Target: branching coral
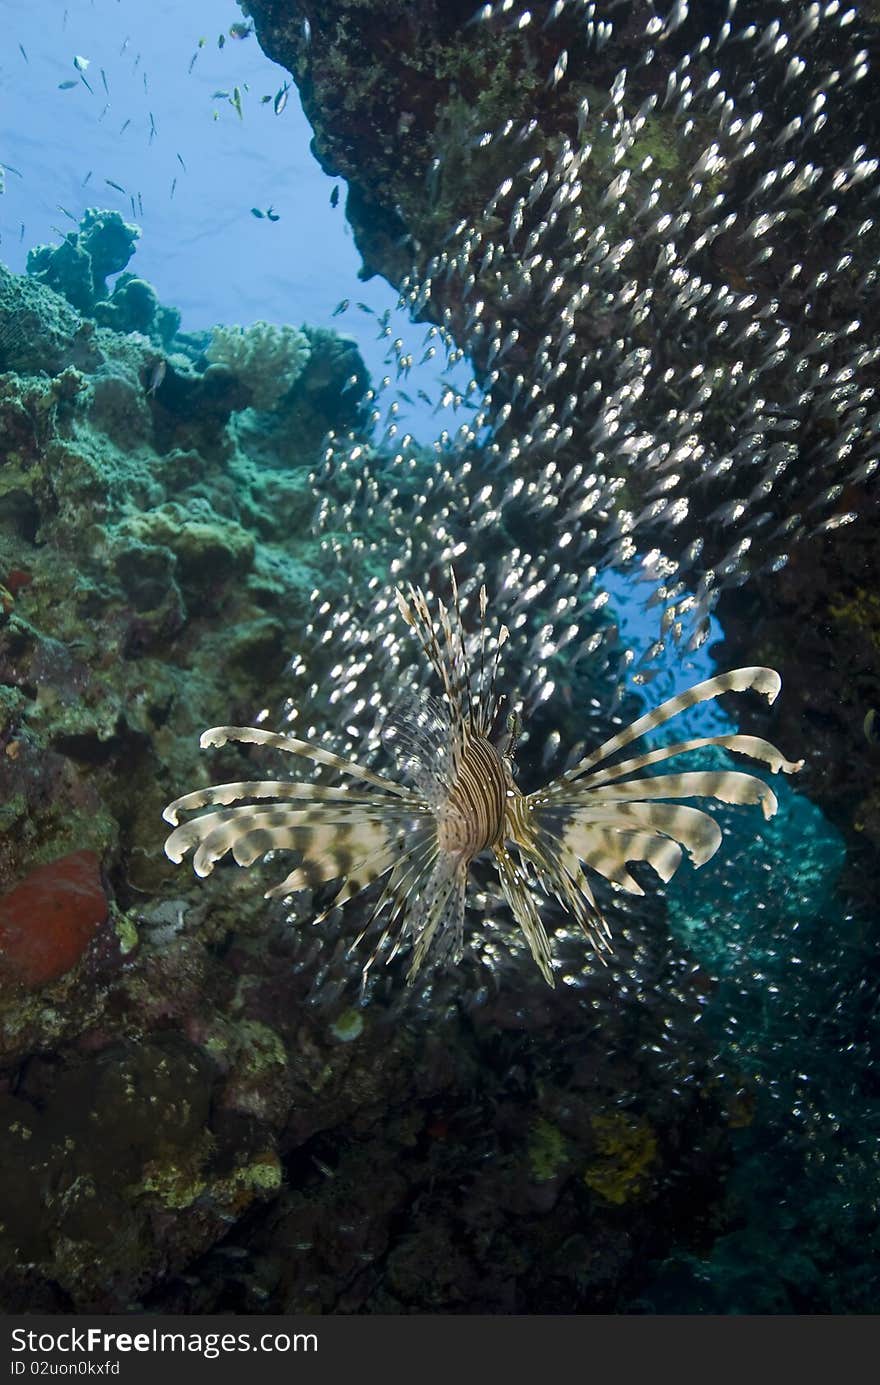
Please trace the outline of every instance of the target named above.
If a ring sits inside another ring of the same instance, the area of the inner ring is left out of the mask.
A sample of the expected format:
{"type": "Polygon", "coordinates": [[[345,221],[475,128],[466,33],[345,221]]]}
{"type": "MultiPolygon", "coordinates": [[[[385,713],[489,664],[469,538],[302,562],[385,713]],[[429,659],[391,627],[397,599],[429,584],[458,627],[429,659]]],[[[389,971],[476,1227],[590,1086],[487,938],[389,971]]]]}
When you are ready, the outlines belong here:
{"type": "Polygon", "coordinates": [[[289,325],[277,326],[261,320],[246,327],[215,327],[206,354],[209,361],[229,369],[251,390],[253,407],[262,410],[272,409],[297,380],[309,360],[310,346],[304,333],[289,325]]]}

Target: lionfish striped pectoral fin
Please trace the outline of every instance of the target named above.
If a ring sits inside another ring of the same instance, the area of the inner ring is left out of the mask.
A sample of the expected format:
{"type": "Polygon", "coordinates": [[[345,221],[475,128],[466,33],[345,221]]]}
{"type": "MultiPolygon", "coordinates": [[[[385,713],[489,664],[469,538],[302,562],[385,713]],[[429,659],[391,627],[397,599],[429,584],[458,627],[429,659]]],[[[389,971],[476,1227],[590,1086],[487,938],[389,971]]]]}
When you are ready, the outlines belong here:
{"type": "Polygon", "coordinates": [[[673,801],[685,798],[711,798],[728,804],[760,804],[767,819],[777,811],[777,798],[765,780],[738,770],[686,771],[637,777],[640,770],[695,750],[715,747],[760,760],[774,772],[797,773],[803,762],[789,762],[774,745],[758,737],[736,734],[697,738],[657,748],[609,766],[607,760],[624,747],[687,708],[725,692],[754,688],[773,699],[779,688],[778,674],[766,668],[737,669],[697,685],[637,720],[543,790],[525,799],[533,851],[555,860],[557,869],[573,881],[580,863],[631,894],[644,893],[627,868],[632,861],[646,861],[665,883],[672,877],[686,851],[695,867],[706,863],[718,849],[723,837],[718,823],[705,811],[673,801]]]}
{"type": "Polygon", "coordinates": [[[203,733],[201,745],[219,745],[232,740],[272,746],[340,771],[356,782],[338,785],[279,780],[254,780],[213,785],[182,796],[166,807],[164,818],[175,827],[165,842],[166,855],[177,863],[192,849],[194,871],[202,877],[211,873],[216,863],[229,853],[240,866],[249,866],[272,850],[291,850],[300,854],[300,863],[282,882],[266,891],[266,896],[287,895],[339,879],[340,886],[331,908],[362,891],[409,856],[407,850],[429,819],[419,799],[406,788],[310,743],[256,728],[222,727],[203,733]],[[213,809],[181,822],[181,813],[197,813],[204,808],[213,809]]]}

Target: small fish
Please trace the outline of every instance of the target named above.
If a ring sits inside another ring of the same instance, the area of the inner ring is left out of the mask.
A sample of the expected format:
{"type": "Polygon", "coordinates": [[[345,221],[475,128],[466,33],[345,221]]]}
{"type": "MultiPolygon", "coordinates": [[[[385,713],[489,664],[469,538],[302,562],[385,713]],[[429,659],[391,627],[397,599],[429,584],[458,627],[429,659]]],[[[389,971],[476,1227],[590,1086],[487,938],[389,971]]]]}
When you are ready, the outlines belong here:
{"type": "Polygon", "coordinates": [[[105,71],[103,68],[99,68],[105,92],[109,96],[109,88],[107,79],[105,71]]]}
{"type": "Polygon", "coordinates": [[[29,59],[26,51],[22,43],[20,41],[18,46],[21,53],[26,63],[29,63],[29,59]]]}
{"type": "Polygon", "coordinates": [[[687,853],[697,867],[713,857],[722,842],[722,829],[708,812],[665,800],[707,798],[726,803],[759,803],[769,819],[778,803],[768,784],[754,775],[727,769],[640,775],[640,771],[704,746],[722,747],[790,775],[802,768],[764,739],[734,734],[694,738],[648,750],[608,766],[609,759],[680,713],[727,692],[755,690],[774,702],[782,684],[777,672],[760,666],[736,669],[699,683],[647,712],[536,792],[524,795],[516,783],[516,751],[521,725],[513,713],[499,730],[505,697],[497,691],[501,652],[510,635],[507,625],[488,630],[486,588],[479,589],[479,629],[475,642],[465,635],[454,574],[451,603],[432,611],[421,588],[396,589],[397,608],[427,659],[443,697],[425,697],[385,726],[389,746],[400,746],[398,775],[381,775],[318,744],[261,728],[220,725],[202,733],[201,748],[221,747],[230,742],[272,748],[344,775],[343,785],[291,780],[227,783],[189,792],[165,807],[163,817],[174,829],[165,841],[165,854],[176,864],[194,849],[194,870],[203,878],[229,853],[239,866],[249,866],[271,851],[296,851],[299,864],[267,896],[325,890],[314,924],[382,877],[387,877],[358,940],[387,911],[386,927],[364,967],[364,978],[393,931],[389,961],[408,938],[413,943],[408,979],[412,984],[434,943],[439,955],[461,958],[471,862],[490,852],[501,891],[547,984],[554,985],[553,956],[536,897],[551,892],[581,928],[600,958],[611,951],[610,933],[583,867],[634,895],[644,890],[626,869],[630,861],[644,861],[667,883],[687,853]],[[180,814],[209,810],[180,824],[180,814]]]}
{"type": "Polygon", "coordinates": [[[274,100],[273,107],[275,115],[279,116],[285,108],[288,100],[289,84],[285,83],[276,94],[274,100]]]}
{"type": "Polygon", "coordinates": [[[11,173],[20,178],[23,178],[23,173],[15,167],[3,161],[0,165],[4,170],[11,173]]]}
{"type": "Polygon", "coordinates": [[[62,204],[57,204],[60,211],[71,220],[74,224],[78,224],[78,219],[67,209],[62,204]]]}
{"type": "Polygon", "coordinates": [[[92,170],[89,170],[83,180],[82,185],[83,187],[87,185],[90,180],[92,176],[92,170]]]}
{"type": "Polygon", "coordinates": [[[23,241],[25,232],[25,224],[23,221],[20,226],[20,232],[19,239],[20,243],[23,241]]]}
{"type": "Polygon", "coordinates": [[[199,54],[197,49],[193,54],[190,60],[188,70],[188,74],[191,75],[199,54]]]}
{"type": "Polygon", "coordinates": [[[230,103],[235,110],[240,120],[243,119],[241,92],[239,87],[235,86],[231,97],[230,98],[230,103]]]}
{"type": "Polygon", "coordinates": [[[215,100],[226,99],[230,99],[230,93],[225,90],[219,89],[212,92],[210,99],[215,100]]]}
{"type": "Polygon", "coordinates": [[[127,118],[124,122],[119,131],[120,135],[123,134],[128,127],[131,123],[131,119],[127,118]]]}
{"type": "Polygon", "coordinates": [[[166,375],[167,367],[167,362],[163,356],[155,364],[152,370],[150,377],[149,385],[146,392],[148,396],[154,396],[162,383],[166,375]]]}
{"type": "Polygon", "coordinates": [[[137,198],[139,214],[142,218],[144,214],[142,196],[140,192],[137,193],[137,198]]]}
{"type": "Polygon", "coordinates": [[[149,142],[151,144],[153,139],[157,133],[157,129],[154,118],[153,113],[149,111],[150,128],[148,144],[149,142]]]}
{"type": "Polygon", "coordinates": [[[272,205],[270,205],[266,212],[267,219],[273,222],[276,222],[280,220],[280,214],[277,213],[272,205]]]}
{"type": "Polygon", "coordinates": [[[251,215],[258,219],[263,219],[265,214],[262,210],[256,207],[251,207],[251,215]]]}
{"type": "Polygon", "coordinates": [[[176,155],[177,160],[185,173],[188,172],[184,161],[179,151],[176,155]]]}
{"type": "Polygon", "coordinates": [[[173,179],[171,184],[169,200],[172,200],[174,196],[177,184],[177,179],[176,175],[173,179]]]}
{"type": "Polygon", "coordinates": [[[84,75],[90,64],[90,60],[84,57],[78,55],[73,58],[74,65],[80,76],[80,81],[84,84],[91,94],[93,94],[93,90],[89,82],[84,75]]]}
{"type": "Polygon", "coordinates": [[[350,300],[344,297],[335,307],[332,313],[332,317],[337,317],[347,310],[350,305],[350,300]]]}
{"type": "Polygon", "coordinates": [[[330,204],[331,208],[335,208],[339,202],[339,186],[337,183],[333,188],[330,195],[330,204]]]}
{"type": "Polygon", "coordinates": [[[108,178],[104,179],[105,184],[124,195],[128,196],[127,190],[122,186],[113,180],[108,178]]]}
{"type": "Polygon", "coordinates": [[[217,45],[219,49],[223,49],[225,45],[226,39],[225,34],[221,33],[218,37],[217,45]]]}
{"type": "Polygon", "coordinates": [[[72,89],[79,86],[81,84],[76,80],[68,79],[58,84],[58,89],[63,91],[72,89]]]}

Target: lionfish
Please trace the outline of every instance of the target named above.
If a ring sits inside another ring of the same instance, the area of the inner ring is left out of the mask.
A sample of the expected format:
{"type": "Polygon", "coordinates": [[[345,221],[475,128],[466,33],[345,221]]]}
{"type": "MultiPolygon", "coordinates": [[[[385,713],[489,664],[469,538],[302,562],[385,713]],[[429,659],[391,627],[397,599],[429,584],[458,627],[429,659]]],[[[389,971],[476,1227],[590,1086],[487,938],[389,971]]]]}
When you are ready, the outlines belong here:
{"type": "Polygon", "coordinates": [[[633,895],[645,893],[626,865],[646,861],[665,884],[687,853],[695,867],[706,863],[719,848],[723,833],[706,811],[669,800],[710,798],[726,803],[760,803],[767,819],[775,813],[778,800],[763,779],[735,770],[705,770],[638,776],[639,771],[694,750],[714,745],[765,763],[774,772],[796,773],[804,761],[790,762],[767,740],[740,734],[705,736],[665,745],[609,765],[614,755],[686,709],[725,693],[754,689],[773,703],[782,685],[778,673],[765,667],[738,668],[699,683],[643,715],[535,793],[521,793],[514,777],[518,716],[503,716],[505,698],[496,691],[501,651],[510,632],[501,624],[487,664],[486,588],[479,591],[480,629],[476,667],[471,666],[454,575],[451,610],[439,601],[436,619],[421,588],[395,591],[400,613],[415,633],[442,688],[442,698],[428,697],[387,731],[404,783],[309,742],[255,727],[221,726],[203,732],[201,748],[235,742],[272,747],[346,775],[345,784],[279,780],[224,783],[185,794],[165,808],[164,819],[176,827],[164,843],[167,856],[177,864],[192,847],[195,874],[206,877],[228,852],[243,867],[280,848],[298,851],[302,861],[266,898],[340,885],[316,922],[381,879],[387,878],[356,944],[387,909],[385,928],[364,968],[364,977],[393,932],[389,962],[408,936],[415,942],[407,981],[413,982],[436,938],[439,953],[461,958],[468,879],[475,858],[490,852],[502,893],[546,982],[554,984],[551,949],[535,895],[552,896],[576,920],[599,955],[610,950],[610,933],[583,867],[633,895]],[[213,809],[178,826],[180,812],[213,809]]]}

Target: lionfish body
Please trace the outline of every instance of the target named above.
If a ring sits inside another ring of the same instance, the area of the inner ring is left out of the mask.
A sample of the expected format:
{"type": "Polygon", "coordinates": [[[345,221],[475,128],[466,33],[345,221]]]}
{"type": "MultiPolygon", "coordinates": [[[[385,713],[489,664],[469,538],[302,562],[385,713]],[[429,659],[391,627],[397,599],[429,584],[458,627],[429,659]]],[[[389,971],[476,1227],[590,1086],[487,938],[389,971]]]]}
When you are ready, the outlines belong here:
{"type": "Polygon", "coordinates": [[[690,771],[633,778],[638,771],[691,750],[713,745],[746,755],[789,774],[801,768],[761,738],[736,734],[690,739],[608,765],[614,754],[687,708],[730,691],[752,688],[774,700],[782,684],[773,669],[741,668],[702,682],[644,715],[535,794],[522,794],[514,779],[516,718],[497,731],[502,699],[495,693],[500,657],[509,632],[501,625],[487,669],[485,587],[479,593],[481,619],[477,667],[472,669],[454,579],[452,612],[440,604],[435,619],[421,589],[396,594],[400,611],[417,636],[442,688],[442,699],[429,697],[387,731],[406,783],[384,776],[309,742],[251,727],[217,727],[201,735],[202,748],[233,741],[271,746],[344,774],[345,784],[278,780],[226,783],[187,794],[166,807],[164,818],[175,826],[164,847],[175,863],[194,847],[194,870],[204,877],[227,852],[243,867],[279,848],[298,851],[302,861],[267,897],[340,883],[325,914],[380,880],[385,880],[359,941],[380,916],[386,916],[384,930],[364,969],[365,973],[394,933],[388,961],[408,937],[414,944],[408,979],[413,981],[430,949],[458,958],[462,950],[468,876],[474,858],[491,852],[502,893],[545,979],[553,985],[551,949],[535,896],[551,895],[575,918],[600,954],[609,948],[609,936],[584,866],[631,894],[644,893],[626,866],[632,861],[647,861],[665,883],[687,853],[695,866],[707,862],[721,843],[721,830],[709,813],[674,800],[704,796],[728,803],[760,803],[767,818],[776,811],[776,798],[764,780],[738,771],[690,771]],[[180,812],[212,809],[178,826],[180,812]]]}

